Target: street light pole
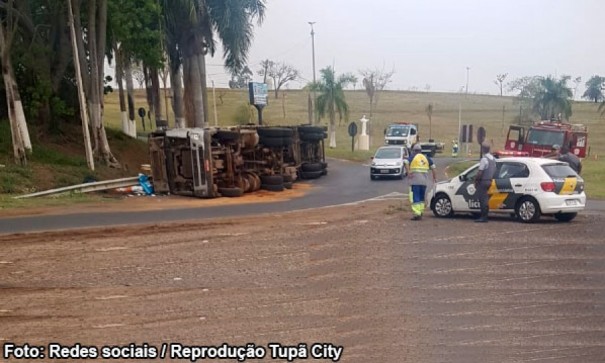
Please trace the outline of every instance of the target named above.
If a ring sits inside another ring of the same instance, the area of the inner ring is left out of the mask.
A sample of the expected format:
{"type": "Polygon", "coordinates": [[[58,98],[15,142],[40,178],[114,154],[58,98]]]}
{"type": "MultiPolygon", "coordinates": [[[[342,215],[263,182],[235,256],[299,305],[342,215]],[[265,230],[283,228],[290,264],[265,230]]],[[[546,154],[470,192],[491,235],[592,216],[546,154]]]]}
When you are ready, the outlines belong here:
{"type": "Polygon", "coordinates": [[[466,83],[466,92],[464,92],[468,95],[469,79],[469,75],[470,67],[467,66],[466,68],[467,72],[466,83]]]}
{"type": "MultiPolygon", "coordinates": [[[[317,83],[316,82],[315,60],[315,55],[314,30],[313,26],[316,22],[308,22],[308,23],[311,27],[312,47],[312,56],[313,78],[313,84],[317,83]]],[[[313,90],[312,111],[311,109],[312,115],[312,117],[310,117],[310,121],[313,120],[315,112],[315,108],[316,94],[315,90],[313,90]]]]}
{"type": "Polygon", "coordinates": [[[315,84],[316,80],[315,61],[315,54],[314,35],[314,31],[313,24],[314,26],[315,22],[308,22],[308,23],[311,27],[311,34],[310,32],[312,39],[312,57],[313,77],[313,81],[315,84]]]}

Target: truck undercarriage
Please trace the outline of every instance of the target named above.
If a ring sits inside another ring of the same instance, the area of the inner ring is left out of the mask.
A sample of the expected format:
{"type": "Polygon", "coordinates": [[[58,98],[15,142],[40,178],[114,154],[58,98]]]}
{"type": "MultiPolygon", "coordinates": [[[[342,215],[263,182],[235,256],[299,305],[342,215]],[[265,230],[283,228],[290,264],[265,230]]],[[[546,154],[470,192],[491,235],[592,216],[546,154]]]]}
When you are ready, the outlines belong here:
{"type": "Polygon", "coordinates": [[[152,177],[156,193],[168,193],[208,198],[223,196],[235,197],[262,189],[273,191],[281,191],[292,186],[292,182],[298,179],[314,179],[327,174],[327,165],[324,152],[324,140],[327,136],[324,128],[310,125],[277,127],[269,127],[251,125],[221,128],[193,128],[162,130],[149,134],[149,148],[151,160],[152,177]]]}

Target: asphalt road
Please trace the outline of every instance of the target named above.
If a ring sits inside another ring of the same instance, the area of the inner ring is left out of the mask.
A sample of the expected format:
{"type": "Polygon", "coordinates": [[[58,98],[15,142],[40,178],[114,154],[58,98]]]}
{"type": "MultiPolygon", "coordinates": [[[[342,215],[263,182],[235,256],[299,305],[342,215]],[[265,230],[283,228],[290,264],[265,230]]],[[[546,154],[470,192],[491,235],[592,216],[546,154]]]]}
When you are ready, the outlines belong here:
{"type": "MultiPolygon", "coordinates": [[[[303,181],[314,186],[304,197],[284,202],[219,206],[197,208],[175,209],[149,211],[71,214],[66,210],[64,215],[48,215],[0,218],[0,233],[13,233],[35,231],[58,230],[72,228],[92,227],[146,223],[178,221],[220,217],[229,217],[281,212],[329,206],[354,202],[373,198],[395,192],[403,192],[406,188],[405,183],[400,180],[387,180],[371,181],[369,177],[369,167],[358,163],[330,159],[329,164],[329,175],[316,180],[303,181]]],[[[444,158],[434,159],[441,173],[447,164],[456,159],[444,158]]]]}
{"type": "MultiPolygon", "coordinates": [[[[41,215],[33,216],[0,218],[0,233],[13,233],[37,231],[60,230],[64,229],[178,221],[193,220],[221,217],[234,217],[264,213],[275,213],[336,205],[360,201],[396,193],[408,192],[406,184],[400,180],[385,180],[371,181],[369,177],[369,166],[357,163],[330,159],[329,164],[329,175],[316,180],[303,181],[313,186],[304,197],[284,202],[233,205],[192,208],[128,212],[102,212],[70,214],[69,210],[60,215],[41,215]]],[[[436,164],[440,180],[445,178],[444,171],[446,166],[460,159],[446,158],[434,158],[436,164]]],[[[605,202],[599,201],[589,201],[587,210],[601,212],[605,211],[605,202]]]]}

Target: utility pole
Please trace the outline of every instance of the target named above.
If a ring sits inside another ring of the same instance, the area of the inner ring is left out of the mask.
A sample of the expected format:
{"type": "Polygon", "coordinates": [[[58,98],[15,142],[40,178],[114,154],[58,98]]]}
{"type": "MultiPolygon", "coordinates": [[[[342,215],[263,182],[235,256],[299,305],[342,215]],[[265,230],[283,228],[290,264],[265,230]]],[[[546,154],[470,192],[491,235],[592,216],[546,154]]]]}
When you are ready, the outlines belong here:
{"type": "Polygon", "coordinates": [[[469,75],[470,67],[467,66],[466,68],[467,72],[466,77],[466,95],[468,95],[469,79],[469,75]]]}
{"type": "MultiPolygon", "coordinates": [[[[315,55],[314,30],[313,26],[316,22],[308,22],[308,23],[311,27],[312,46],[312,58],[313,78],[313,84],[317,83],[316,82],[315,60],[315,55]]],[[[316,94],[315,90],[313,90],[312,111],[313,114],[315,114],[315,110],[316,94]]]]}

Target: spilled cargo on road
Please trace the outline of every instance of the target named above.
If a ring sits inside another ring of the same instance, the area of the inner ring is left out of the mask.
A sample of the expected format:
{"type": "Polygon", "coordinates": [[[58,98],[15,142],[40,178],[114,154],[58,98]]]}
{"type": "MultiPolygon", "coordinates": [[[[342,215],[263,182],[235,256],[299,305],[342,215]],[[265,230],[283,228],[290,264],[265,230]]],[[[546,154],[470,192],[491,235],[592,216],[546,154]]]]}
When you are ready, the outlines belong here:
{"type": "Polygon", "coordinates": [[[292,183],[300,179],[315,179],[327,174],[327,165],[325,158],[324,140],[327,136],[326,128],[308,125],[275,127],[247,125],[246,126],[193,128],[159,130],[150,134],[148,139],[153,183],[156,193],[168,193],[206,198],[224,197],[238,197],[244,194],[262,189],[279,192],[292,187],[292,183]]]}

